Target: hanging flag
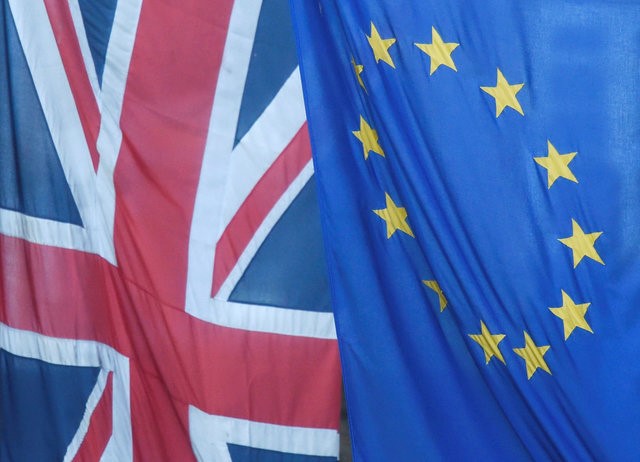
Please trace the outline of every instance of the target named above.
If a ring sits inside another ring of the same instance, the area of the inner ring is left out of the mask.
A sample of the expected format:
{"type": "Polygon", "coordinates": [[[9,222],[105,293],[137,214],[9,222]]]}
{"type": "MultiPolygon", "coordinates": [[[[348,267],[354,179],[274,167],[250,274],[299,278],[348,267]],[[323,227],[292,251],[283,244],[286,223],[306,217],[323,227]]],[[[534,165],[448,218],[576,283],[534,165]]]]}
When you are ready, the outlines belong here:
{"type": "Polygon", "coordinates": [[[340,401],[340,375],[333,317],[329,306],[311,160],[294,40],[286,0],[243,2],[110,0],[101,2],[0,0],[0,460],[174,460],[329,462],[337,460],[340,401]]]}
{"type": "Polygon", "coordinates": [[[581,2],[447,1],[342,2],[326,0],[292,3],[320,198],[320,206],[344,375],[355,460],[638,460],[640,366],[634,357],[640,348],[640,180],[638,88],[640,6],[594,0],[581,2]]]}

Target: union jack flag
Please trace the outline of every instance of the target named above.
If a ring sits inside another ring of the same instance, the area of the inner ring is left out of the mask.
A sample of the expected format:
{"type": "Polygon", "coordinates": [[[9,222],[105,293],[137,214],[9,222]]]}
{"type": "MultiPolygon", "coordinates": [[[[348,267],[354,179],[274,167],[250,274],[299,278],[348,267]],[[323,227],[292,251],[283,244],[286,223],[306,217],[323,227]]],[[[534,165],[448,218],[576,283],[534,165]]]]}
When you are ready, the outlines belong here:
{"type": "Polygon", "coordinates": [[[337,459],[340,394],[339,360],[324,276],[310,152],[297,63],[286,0],[103,0],[0,0],[0,460],[100,460],[329,461],[337,459]]]}

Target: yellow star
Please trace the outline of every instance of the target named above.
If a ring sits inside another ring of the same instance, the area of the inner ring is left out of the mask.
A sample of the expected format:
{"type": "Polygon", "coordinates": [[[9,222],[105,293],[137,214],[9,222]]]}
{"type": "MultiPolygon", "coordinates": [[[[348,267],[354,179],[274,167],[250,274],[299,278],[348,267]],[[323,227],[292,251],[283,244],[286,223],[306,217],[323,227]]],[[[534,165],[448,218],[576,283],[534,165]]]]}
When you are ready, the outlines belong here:
{"type": "Polygon", "coordinates": [[[572,152],[564,154],[559,154],[557,150],[548,139],[548,156],[544,157],[534,157],[535,162],[548,170],[548,189],[550,189],[553,184],[558,178],[563,177],[578,184],[578,181],[568,166],[569,164],[577,154],[577,152],[572,152]]]}
{"type": "Polygon", "coordinates": [[[469,334],[469,337],[479,344],[482,348],[484,352],[486,363],[487,365],[493,356],[497,357],[502,363],[506,365],[506,363],[498,345],[506,336],[503,334],[492,334],[481,320],[481,334],[469,334]]]}
{"type": "Polygon", "coordinates": [[[604,263],[595,249],[594,245],[596,240],[604,233],[602,232],[596,232],[585,234],[577,222],[572,218],[572,236],[558,239],[563,244],[572,249],[573,254],[574,268],[576,267],[585,256],[590,258],[604,265],[604,263]]]}
{"type": "Polygon", "coordinates": [[[364,69],[364,66],[356,63],[355,59],[352,56],[351,61],[351,63],[358,82],[360,86],[364,89],[365,93],[367,90],[362,79],[361,75],[364,69]]]}
{"type": "Polygon", "coordinates": [[[510,85],[505,78],[499,68],[497,70],[497,84],[493,87],[479,87],[484,91],[490,95],[495,99],[496,107],[496,118],[499,117],[502,112],[507,106],[512,108],[522,115],[524,115],[524,113],[516,95],[523,87],[524,83],[510,85]]]}
{"type": "Polygon", "coordinates": [[[578,327],[592,333],[593,331],[585,319],[586,313],[591,303],[576,304],[562,289],[562,307],[552,308],[554,307],[549,307],[550,311],[556,316],[563,320],[565,341],[567,340],[576,327],[578,327]]]}
{"type": "Polygon", "coordinates": [[[456,71],[457,69],[453,60],[451,54],[459,45],[459,43],[445,43],[440,36],[435,27],[432,27],[432,44],[413,43],[416,46],[430,57],[430,76],[434,73],[440,65],[444,65],[456,71]]]}
{"type": "Polygon", "coordinates": [[[543,357],[547,352],[551,346],[537,346],[526,331],[524,332],[525,344],[524,348],[513,348],[514,352],[525,360],[528,379],[532,379],[531,378],[539,367],[551,375],[551,372],[543,357]]]}
{"type": "Polygon", "coordinates": [[[438,295],[439,299],[440,310],[442,313],[446,307],[448,302],[444,294],[437,281],[433,280],[423,280],[422,282],[431,289],[438,295]]]}
{"type": "Polygon", "coordinates": [[[385,192],[386,208],[372,211],[386,222],[387,234],[387,240],[398,230],[399,230],[413,237],[415,236],[406,221],[407,217],[407,213],[405,208],[396,206],[389,194],[385,192]]]}
{"type": "Polygon", "coordinates": [[[370,46],[374,54],[376,62],[382,61],[388,64],[393,68],[396,68],[388,51],[389,48],[396,42],[396,38],[382,39],[372,21],[371,23],[371,35],[367,37],[370,46]]]}
{"type": "Polygon", "coordinates": [[[384,152],[378,142],[378,136],[377,131],[371,128],[364,118],[360,115],[360,130],[356,131],[352,131],[353,135],[362,143],[365,161],[368,158],[370,150],[383,157],[385,156],[384,152]]]}

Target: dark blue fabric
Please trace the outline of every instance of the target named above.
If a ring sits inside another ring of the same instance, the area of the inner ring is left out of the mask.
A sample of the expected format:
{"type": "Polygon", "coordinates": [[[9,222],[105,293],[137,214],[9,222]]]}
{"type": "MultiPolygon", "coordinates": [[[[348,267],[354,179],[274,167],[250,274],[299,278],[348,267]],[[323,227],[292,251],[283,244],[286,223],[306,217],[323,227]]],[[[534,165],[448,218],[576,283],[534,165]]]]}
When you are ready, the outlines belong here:
{"type": "Polygon", "coordinates": [[[270,103],[297,66],[296,50],[287,0],[264,0],[262,4],[241,105],[234,145],[237,145],[270,103]]]}
{"type": "Polygon", "coordinates": [[[0,207],[36,217],[82,225],[82,221],[65,177],[24,55],[7,0],[0,0],[0,7],[0,207]]]}
{"type": "Polygon", "coordinates": [[[0,349],[0,461],[61,461],[83,417],[87,400],[97,380],[99,368],[60,366],[29,358],[21,357],[0,349]]]}
{"type": "Polygon", "coordinates": [[[117,4],[117,0],[79,0],[79,4],[84,26],[98,79],[100,86],[102,85],[102,79],[104,68],[107,49],[112,28],[117,4]]]}
{"type": "Polygon", "coordinates": [[[320,201],[320,209],[356,461],[405,460],[640,460],[640,361],[640,200],[640,6],[636,2],[512,0],[390,1],[292,1],[320,201]],[[560,177],[549,190],[546,171],[533,158],[547,156],[547,139],[562,153],[578,152],[570,166],[579,183],[560,177]],[[572,218],[588,233],[603,232],[594,245],[605,265],[586,257],[574,268],[572,250],[557,240],[572,235],[572,218]],[[594,333],[577,327],[566,341],[562,321],[548,309],[562,307],[562,289],[578,304],[591,303],[585,318],[594,333]],[[479,87],[496,85],[498,67],[510,84],[525,84],[517,96],[525,116],[508,107],[497,119],[495,100],[479,87]],[[430,59],[414,43],[432,43],[432,25],[446,42],[461,44],[452,54],[458,72],[442,65],[430,76],[430,59]],[[385,191],[405,210],[415,238],[398,231],[388,240],[384,221],[372,211],[385,208],[385,191]],[[552,374],[539,369],[528,379],[525,362],[513,349],[524,347],[525,330],[538,346],[550,346],[544,357],[552,374]],[[482,348],[469,336],[479,334],[482,320],[492,333],[506,336],[499,346],[506,365],[494,357],[487,365],[482,348]],[[371,152],[365,161],[361,143],[351,132],[358,130],[361,115],[377,130],[385,158],[371,152]],[[398,39],[389,49],[396,68],[375,60],[367,40],[373,21],[382,37],[398,39]],[[448,298],[449,306],[441,313],[436,294],[421,282],[436,279],[448,298]],[[364,66],[362,76],[368,92],[359,87],[350,59],[364,66]]]}
{"type": "Polygon", "coordinates": [[[326,276],[327,272],[321,235],[315,179],[312,177],[277,223],[272,229],[234,289],[229,299],[236,302],[324,312],[331,311],[328,283],[326,276]]]}
{"type": "Polygon", "coordinates": [[[338,462],[335,457],[312,456],[295,454],[290,454],[262,449],[253,448],[231,444],[227,444],[232,462],[338,462]]]}

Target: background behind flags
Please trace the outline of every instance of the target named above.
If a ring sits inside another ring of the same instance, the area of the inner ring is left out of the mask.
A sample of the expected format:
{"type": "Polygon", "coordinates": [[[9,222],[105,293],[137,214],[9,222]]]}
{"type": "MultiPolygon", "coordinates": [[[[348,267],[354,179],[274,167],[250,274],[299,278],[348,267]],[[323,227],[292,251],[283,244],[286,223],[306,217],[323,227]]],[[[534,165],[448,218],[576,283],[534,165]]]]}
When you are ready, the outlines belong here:
{"type": "Polygon", "coordinates": [[[0,0],[0,460],[242,460],[332,461],[337,457],[340,381],[337,347],[326,287],[309,146],[300,83],[286,2],[276,0],[231,2],[114,0],[105,2],[0,0]]]}
{"type": "Polygon", "coordinates": [[[353,441],[355,460],[637,460],[640,456],[639,363],[640,202],[639,112],[640,6],[628,2],[584,1],[378,1],[344,2],[325,0],[317,2],[292,2],[319,190],[320,206],[353,441]]]}

